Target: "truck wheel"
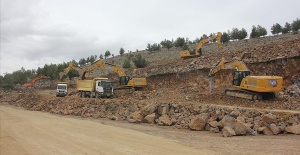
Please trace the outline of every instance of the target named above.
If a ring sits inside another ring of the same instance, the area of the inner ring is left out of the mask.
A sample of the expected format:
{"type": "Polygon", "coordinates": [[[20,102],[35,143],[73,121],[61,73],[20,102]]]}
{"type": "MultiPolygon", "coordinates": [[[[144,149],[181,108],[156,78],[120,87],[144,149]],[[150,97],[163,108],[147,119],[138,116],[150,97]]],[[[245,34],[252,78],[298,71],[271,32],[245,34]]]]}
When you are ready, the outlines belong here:
{"type": "Polygon", "coordinates": [[[85,92],[81,92],[81,98],[84,98],[85,96],[85,92]]]}

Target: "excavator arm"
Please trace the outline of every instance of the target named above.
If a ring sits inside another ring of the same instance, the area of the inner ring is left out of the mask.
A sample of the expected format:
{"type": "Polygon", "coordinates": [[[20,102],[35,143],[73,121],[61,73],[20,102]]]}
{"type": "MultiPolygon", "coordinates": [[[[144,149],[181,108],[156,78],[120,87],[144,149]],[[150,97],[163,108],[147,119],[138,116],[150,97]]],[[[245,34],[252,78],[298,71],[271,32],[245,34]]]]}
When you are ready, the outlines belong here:
{"type": "Polygon", "coordinates": [[[186,50],[182,50],[181,49],[180,54],[182,58],[187,58],[201,56],[201,48],[204,44],[209,42],[211,40],[217,39],[218,47],[221,47],[221,39],[222,33],[220,32],[218,32],[217,35],[214,35],[209,38],[200,40],[197,45],[196,49],[193,51],[186,50]]]}
{"type": "Polygon", "coordinates": [[[86,79],[84,78],[88,77],[88,73],[93,70],[98,69],[96,68],[106,69],[107,67],[104,62],[103,60],[100,60],[96,62],[90,66],[80,69],[79,70],[79,74],[81,79],[86,79]]]}
{"type": "Polygon", "coordinates": [[[118,73],[118,74],[121,78],[121,76],[126,76],[126,75],[122,68],[121,68],[117,66],[112,64],[106,63],[102,60],[100,60],[90,66],[87,67],[79,70],[79,72],[81,79],[85,79],[87,77],[89,72],[98,68],[103,69],[107,69],[112,71],[118,73]]]}
{"type": "Polygon", "coordinates": [[[125,72],[119,67],[114,65],[112,65],[111,68],[112,71],[118,73],[118,74],[121,78],[121,76],[126,76],[125,72]]]}
{"type": "Polygon", "coordinates": [[[33,87],[36,81],[42,79],[44,79],[49,78],[43,75],[40,76],[36,77],[33,79],[32,79],[30,83],[26,83],[22,86],[29,87],[33,87]]]}
{"type": "Polygon", "coordinates": [[[67,75],[71,69],[78,70],[78,68],[74,66],[72,62],[70,62],[67,68],[64,72],[60,72],[59,75],[61,81],[63,77],[63,76],[67,75]]]}
{"type": "Polygon", "coordinates": [[[248,67],[246,65],[243,61],[237,60],[228,61],[224,58],[220,58],[222,59],[217,63],[215,65],[213,68],[211,68],[209,75],[209,77],[213,76],[215,74],[219,71],[224,69],[228,69],[243,70],[247,70],[249,71],[248,67]]]}
{"type": "Polygon", "coordinates": [[[222,46],[221,45],[221,42],[220,44],[222,33],[220,32],[218,32],[217,35],[214,35],[209,38],[204,39],[200,40],[198,44],[197,45],[196,51],[199,51],[200,49],[203,45],[204,44],[210,41],[211,40],[217,39],[218,47],[222,46]]]}

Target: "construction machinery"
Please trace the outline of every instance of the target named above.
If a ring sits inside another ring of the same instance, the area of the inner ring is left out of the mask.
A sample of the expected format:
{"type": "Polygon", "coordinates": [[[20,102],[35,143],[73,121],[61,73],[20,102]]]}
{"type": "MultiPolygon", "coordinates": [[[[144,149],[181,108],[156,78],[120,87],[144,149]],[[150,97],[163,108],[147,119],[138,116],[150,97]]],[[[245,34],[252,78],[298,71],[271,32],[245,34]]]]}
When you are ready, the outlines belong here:
{"type": "Polygon", "coordinates": [[[140,90],[147,86],[147,83],[146,78],[133,78],[129,76],[126,75],[123,69],[115,65],[114,65],[107,63],[106,63],[102,60],[98,60],[98,61],[90,66],[83,69],[80,69],[79,72],[81,79],[86,79],[84,78],[88,77],[88,72],[98,68],[103,69],[109,70],[114,72],[118,73],[119,77],[119,87],[114,88],[116,89],[126,89],[133,88],[136,90],[140,90]]]}
{"type": "Polygon", "coordinates": [[[222,34],[221,32],[217,32],[217,35],[213,35],[209,38],[206,38],[199,41],[197,45],[196,49],[192,50],[193,51],[185,50],[181,50],[180,53],[181,58],[187,58],[198,57],[202,55],[202,48],[200,47],[206,43],[207,43],[212,40],[217,39],[218,47],[221,47],[221,41],[220,43],[222,34]]]}
{"type": "Polygon", "coordinates": [[[232,84],[235,89],[226,89],[225,91],[225,95],[230,96],[243,98],[252,100],[256,100],[269,99],[275,98],[275,92],[281,91],[282,90],[283,78],[279,76],[252,76],[250,75],[250,71],[244,62],[240,60],[236,60],[228,61],[224,58],[222,58],[210,71],[209,76],[211,79],[211,89],[213,86],[213,78],[216,73],[221,70],[228,69],[230,69],[234,70],[232,84]]]}
{"type": "Polygon", "coordinates": [[[40,76],[36,77],[35,78],[31,80],[31,82],[23,84],[23,86],[27,88],[30,87],[34,87],[36,81],[42,79],[44,79],[49,78],[43,75],[40,76]]]}
{"type": "Polygon", "coordinates": [[[56,95],[56,97],[60,96],[61,97],[67,96],[68,94],[68,82],[57,82],[56,95]]]}
{"type": "Polygon", "coordinates": [[[109,79],[107,78],[95,78],[91,80],[77,80],[76,87],[77,90],[82,98],[87,97],[94,98],[94,97],[98,98],[103,97],[112,97],[114,89],[113,90],[112,82],[107,80],[109,79]]]}
{"type": "Polygon", "coordinates": [[[72,62],[70,62],[67,68],[67,69],[64,70],[64,72],[60,72],[59,75],[61,81],[62,81],[64,76],[68,74],[70,70],[75,69],[73,70],[77,70],[79,69],[75,66],[74,66],[72,62]]]}

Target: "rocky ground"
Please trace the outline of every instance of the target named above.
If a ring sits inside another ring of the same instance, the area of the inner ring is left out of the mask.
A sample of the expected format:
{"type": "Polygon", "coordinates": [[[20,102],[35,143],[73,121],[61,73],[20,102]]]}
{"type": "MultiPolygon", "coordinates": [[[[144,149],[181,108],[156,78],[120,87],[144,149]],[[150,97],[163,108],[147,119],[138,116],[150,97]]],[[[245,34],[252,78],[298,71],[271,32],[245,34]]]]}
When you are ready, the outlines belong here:
{"type": "MultiPolygon", "coordinates": [[[[178,58],[180,49],[173,49],[154,52],[141,51],[133,54],[141,53],[150,64],[145,68],[126,71],[131,77],[147,77],[148,87],[143,91],[116,91],[114,99],[99,99],[79,98],[74,88],[68,97],[60,98],[56,98],[55,95],[54,85],[55,81],[41,81],[37,82],[37,89],[24,89],[17,92],[6,92],[2,91],[0,97],[1,103],[6,103],[32,110],[42,111],[64,115],[73,115],[85,117],[103,118],[107,118],[118,121],[126,121],[130,123],[149,123],[164,126],[172,126],[181,129],[187,129],[199,131],[210,131],[228,137],[236,135],[256,135],[261,134],[272,135],[292,133],[293,134],[300,134],[300,51],[300,34],[289,34],[269,37],[230,42],[224,45],[220,49],[214,44],[206,44],[203,48],[204,53],[202,57],[187,59],[178,58]],[[213,93],[208,92],[209,80],[208,75],[209,69],[223,57],[229,60],[236,59],[243,60],[247,65],[253,75],[276,75],[284,77],[284,89],[276,94],[276,99],[265,101],[251,101],[235,98],[231,98],[224,96],[224,90],[231,87],[232,71],[223,71],[217,74],[214,78],[215,83],[213,93]]],[[[126,55],[112,58],[106,61],[113,61],[120,64],[126,55]]],[[[117,76],[113,73],[109,73],[101,76],[107,76],[113,80],[118,80],[117,76]]],[[[96,75],[100,73],[96,71],[90,75],[96,75]]],[[[192,48],[196,45],[189,45],[192,48]]]]}

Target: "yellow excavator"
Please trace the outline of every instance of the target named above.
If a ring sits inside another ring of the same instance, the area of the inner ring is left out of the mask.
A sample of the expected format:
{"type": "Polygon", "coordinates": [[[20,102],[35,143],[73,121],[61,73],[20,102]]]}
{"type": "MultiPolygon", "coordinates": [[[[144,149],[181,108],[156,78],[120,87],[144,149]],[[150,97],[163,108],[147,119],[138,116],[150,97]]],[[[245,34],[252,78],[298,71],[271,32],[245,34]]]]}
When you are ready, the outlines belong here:
{"type": "Polygon", "coordinates": [[[212,91],[213,85],[213,78],[215,74],[219,71],[224,69],[228,69],[235,70],[233,73],[233,77],[232,84],[235,89],[227,89],[225,90],[225,94],[226,96],[230,96],[248,99],[250,100],[254,100],[271,99],[275,98],[275,92],[281,91],[282,90],[283,78],[279,76],[252,76],[250,75],[250,71],[246,65],[243,61],[237,60],[228,61],[224,58],[223,58],[210,70],[209,77],[211,78],[210,85],[212,91]]]}
{"type": "Polygon", "coordinates": [[[93,70],[98,68],[103,69],[110,70],[114,72],[118,73],[119,77],[119,84],[121,86],[113,89],[124,89],[133,88],[136,90],[140,90],[147,86],[147,83],[146,78],[131,78],[131,77],[126,75],[123,69],[115,65],[114,65],[107,63],[106,63],[102,60],[98,60],[98,61],[90,66],[86,67],[82,69],[79,69],[79,72],[81,79],[86,79],[84,78],[88,77],[88,73],[93,70]]]}
{"type": "Polygon", "coordinates": [[[68,74],[71,69],[77,70],[79,69],[75,66],[74,66],[72,62],[70,62],[67,68],[67,69],[64,70],[64,72],[60,72],[59,75],[61,81],[62,81],[63,77],[68,74]]]}
{"type": "Polygon", "coordinates": [[[198,42],[196,49],[192,50],[194,51],[185,50],[181,50],[180,53],[181,58],[187,58],[198,57],[202,55],[202,48],[201,48],[204,44],[209,42],[211,40],[217,39],[218,47],[221,47],[221,41],[220,43],[222,34],[221,32],[217,32],[217,35],[214,35],[209,38],[203,39],[198,42]]]}

